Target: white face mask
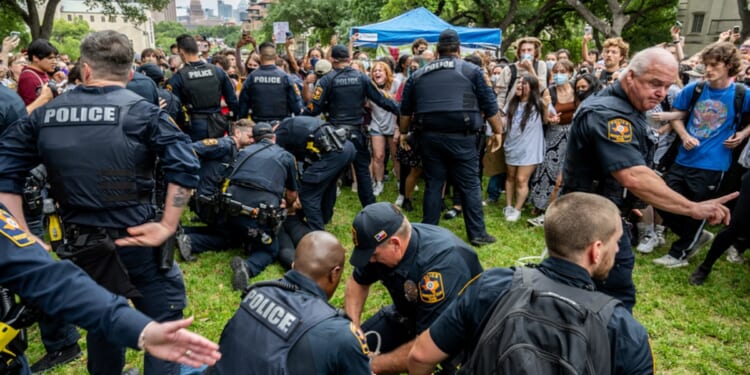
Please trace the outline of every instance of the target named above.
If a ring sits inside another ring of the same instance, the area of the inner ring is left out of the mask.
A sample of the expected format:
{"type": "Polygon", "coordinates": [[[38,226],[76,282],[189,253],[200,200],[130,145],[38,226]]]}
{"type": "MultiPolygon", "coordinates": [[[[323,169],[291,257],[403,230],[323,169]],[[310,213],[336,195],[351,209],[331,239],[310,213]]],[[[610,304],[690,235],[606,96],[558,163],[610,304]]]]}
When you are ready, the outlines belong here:
{"type": "Polygon", "coordinates": [[[551,71],[553,67],[556,62],[557,61],[548,60],[549,61],[546,61],[547,68],[551,71]]]}
{"type": "Polygon", "coordinates": [[[569,78],[567,74],[565,73],[556,73],[553,75],[553,79],[556,85],[561,85],[567,82],[569,78]]]}

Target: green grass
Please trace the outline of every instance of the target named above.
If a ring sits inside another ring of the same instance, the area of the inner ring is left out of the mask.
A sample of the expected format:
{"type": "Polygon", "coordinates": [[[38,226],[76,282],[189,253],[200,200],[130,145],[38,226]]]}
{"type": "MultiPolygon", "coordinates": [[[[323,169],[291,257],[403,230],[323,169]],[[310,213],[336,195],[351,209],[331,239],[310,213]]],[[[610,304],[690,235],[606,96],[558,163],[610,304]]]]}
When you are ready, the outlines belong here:
{"type": "MultiPolygon", "coordinates": [[[[750,281],[747,277],[748,266],[727,263],[723,258],[718,262],[706,283],[698,288],[687,284],[687,277],[704,257],[708,246],[685,268],[668,270],[654,265],[651,260],[664,254],[669,249],[665,246],[648,255],[638,254],[634,277],[638,292],[638,301],[633,314],[648,329],[658,373],[677,374],[732,374],[747,373],[750,366],[750,323],[747,316],[750,310],[750,281]]],[[[231,289],[231,271],[228,265],[232,256],[241,254],[239,250],[227,252],[200,254],[198,262],[181,264],[185,277],[189,302],[185,314],[195,316],[194,330],[217,342],[224,324],[234,312],[239,302],[239,295],[231,289]]],[[[517,223],[508,223],[504,221],[500,204],[484,209],[488,231],[498,238],[498,243],[477,249],[484,268],[512,266],[521,257],[540,254],[544,246],[542,229],[528,227],[525,220],[529,218],[528,209],[517,223]]],[[[334,217],[327,229],[337,236],[348,250],[352,248],[350,222],[361,207],[355,193],[345,188],[338,200],[334,217]]],[[[369,316],[391,301],[384,289],[379,284],[373,287],[363,316],[369,316]]],[[[44,354],[36,328],[29,332],[32,342],[27,353],[32,363],[44,354]]],[[[54,370],[50,374],[86,374],[85,356],[74,363],[54,370]]],[[[465,238],[463,219],[440,222],[460,237],[465,238]]],[[[283,269],[275,263],[254,280],[278,278],[284,273],[283,269]]],[[[413,222],[421,221],[422,191],[414,193],[416,210],[408,215],[413,222]]],[[[338,307],[343,305],[343,280],[352,272],[348,263],[344,277],[331,302],[338,307]]],[[[128,367],[142,367],[142,355],[129,349],[127,357],[128,367]]],[[[389,181],[379,201],[394,201],[395,183],[389,181]]],[[[85,348],[85,339],[79,341],[85,348]]]]}

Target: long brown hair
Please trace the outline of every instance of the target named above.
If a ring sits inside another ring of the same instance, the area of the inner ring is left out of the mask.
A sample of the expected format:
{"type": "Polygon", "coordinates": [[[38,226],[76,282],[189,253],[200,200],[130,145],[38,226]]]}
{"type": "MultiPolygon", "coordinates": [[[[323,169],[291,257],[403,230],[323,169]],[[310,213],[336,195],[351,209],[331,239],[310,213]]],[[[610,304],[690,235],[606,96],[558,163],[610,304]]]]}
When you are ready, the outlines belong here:
{"type": "MultiPolygon", "coordinates": [[[[544,115],[544,107],[539,90],[539,83],[536,77],[532,75],[528,75],[521,78],[517,85],[521,85],[524,81],[529,84],[529,94],[527,102],[525,106],[521,121],[521,128],[524,132],[525,127],[531,116],[535,111],[541,119],[544,115]]],[[[507,117],[508,119],[508,133],[513,125],[513,119],[520,103],[521,97],[517,95],[513,95],[508,105],[507,117]]]]}

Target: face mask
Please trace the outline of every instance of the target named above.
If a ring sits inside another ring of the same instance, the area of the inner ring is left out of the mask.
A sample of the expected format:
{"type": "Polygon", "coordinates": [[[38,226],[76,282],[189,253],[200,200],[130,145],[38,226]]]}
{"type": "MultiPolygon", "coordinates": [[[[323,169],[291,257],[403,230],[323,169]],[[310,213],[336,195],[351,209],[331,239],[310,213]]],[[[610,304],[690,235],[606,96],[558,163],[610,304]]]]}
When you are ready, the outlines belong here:
{"type": "Polygon", "coordinates": [[[591,90],[585,90],[587,91],[581,90],[576,90],[576,96],[580,102],[587,98],[591,94],[591,90]]]}
{"type": "Polygon", "coordinates": [[[554,61],[546,61],[546,63],[548,70],[552,70],[552,69],[556,62],[554,61]]]}
{"type": "Polygon", "coordinates": [[[312,58],[310,61],[312,68],[313,69],[314,69],[316,64],[319,60],[318,58],[312,58]]]}
{"type": "Polygon", "coordinates": [[[523,54],[522,57],[523,60],[532,60],[532,55],[530,54],[523,54]]]}
{"type": "Polygon", "coordinates": [[[360,60],[364,66],[365,71],[369,71],[370,67],[370,65],[369,60],[363,60],[365,59],[361,60],[360,60]]]}
{"type": "Polygon", "coordinates": [[[555,73],[553,77],[555,84],[560,85],[561,85],[567,82],[568,80],[568,75],[564,73],[555,73]]]}
{"type": "Polygon", "coordinates": [[[494,83],[498,81],[500,77],[500,74],[495,74],[491,76],[491,81],[494,83]]]}
{"type": "Polygon", "coordinates": [[[248,76],[250,74],[256,70],[255,68],[248,68],[247,71],[248,76]]]}
{"type": "Polygon", "coordinates": [[[236,79],[235,80],[239,79],[239,76],[236,74],[231,74],[228,76],[232,79],[236,79]]]}

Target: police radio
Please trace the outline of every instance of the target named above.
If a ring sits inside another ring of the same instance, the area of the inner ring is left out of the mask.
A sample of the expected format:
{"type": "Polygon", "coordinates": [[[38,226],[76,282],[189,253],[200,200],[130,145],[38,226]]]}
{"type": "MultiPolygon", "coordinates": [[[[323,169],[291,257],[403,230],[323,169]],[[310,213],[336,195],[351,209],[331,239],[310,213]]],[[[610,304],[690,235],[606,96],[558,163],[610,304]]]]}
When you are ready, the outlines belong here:
{"type": "Polygon", "coordinates": [[[24,353],[28,345],[25,329],[33,324],[39,317],[38,311],[27,306],[16,303],[14,295],[7,289],[0,287],[0,374],[10,374],[19,372],[21,368],[20,356],[24,353]]]}

